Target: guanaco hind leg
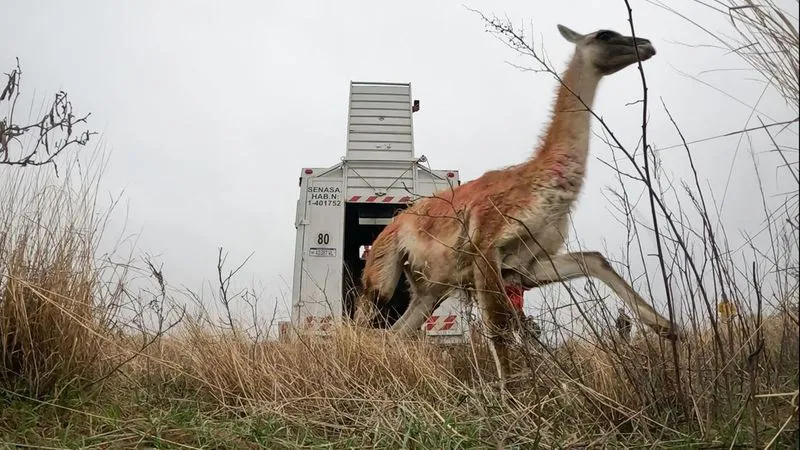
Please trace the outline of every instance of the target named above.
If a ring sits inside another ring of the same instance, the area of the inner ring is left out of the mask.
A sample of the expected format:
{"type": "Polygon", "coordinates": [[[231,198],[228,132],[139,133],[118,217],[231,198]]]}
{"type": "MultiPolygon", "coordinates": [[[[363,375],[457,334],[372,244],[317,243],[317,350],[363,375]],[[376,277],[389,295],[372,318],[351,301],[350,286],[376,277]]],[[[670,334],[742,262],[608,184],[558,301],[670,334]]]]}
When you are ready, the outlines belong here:
{"type": "Polygon", "coordinates": [[[599,279],[616,293],[629,308],[636,313],[643,322],[662,336],[672,339],[676,339],[675,331],[669,320],[662,316],[629,285],[612,267],[600,252],[573,252],[540,259],[532,263],[522,280],[526,287],[539,286],[550,283],[588,276],[599,279]]]}

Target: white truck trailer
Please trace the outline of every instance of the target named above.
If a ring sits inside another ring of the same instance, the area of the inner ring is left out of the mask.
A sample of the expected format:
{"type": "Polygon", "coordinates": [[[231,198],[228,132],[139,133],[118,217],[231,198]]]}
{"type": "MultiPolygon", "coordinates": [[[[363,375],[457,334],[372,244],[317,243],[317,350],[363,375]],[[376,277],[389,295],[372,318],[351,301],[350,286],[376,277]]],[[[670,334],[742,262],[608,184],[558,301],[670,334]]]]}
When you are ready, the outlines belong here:
{"type": "MultiPolygon", "coordinates": [[[[332,325],[347,317],[353,317],[355,300],[365,262],[362,255],[397,211],[407,207],[417,196],[426,196],[460,183],[458,170],[430,170],[425,163],[427,158],[414,155],[413,127],[413,113],[419,110],[419,101],[412,100],[410,83],[351,82],[350,87],[346,152],[340,163],[330,167],[306,167],[301,170],[295,223],[296,229],[295,259],[293,278],[291,322],[280,325],[282,337],[298,332],[326,335],[332,325]]],[[[468,306],[463,301],[463,293],[459,292],[441,303],[421,330],[424,334],[440,343],[462,343],[469,340],[468,306]]],[[[389,323],[393,323],[407,307],[409,296],[405,279],[401,279],[390,305],[389,323]]]]}

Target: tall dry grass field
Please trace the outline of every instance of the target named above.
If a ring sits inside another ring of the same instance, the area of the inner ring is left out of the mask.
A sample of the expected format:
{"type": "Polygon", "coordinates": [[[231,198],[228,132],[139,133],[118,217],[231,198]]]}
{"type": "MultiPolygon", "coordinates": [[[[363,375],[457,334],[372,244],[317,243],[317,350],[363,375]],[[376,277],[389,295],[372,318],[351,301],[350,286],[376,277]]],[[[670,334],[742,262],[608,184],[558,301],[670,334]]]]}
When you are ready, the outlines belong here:
{"type": "MultiPolygon", "coordinates": [[[[223,325],[206,309],[190,310],[185,293],[171,290],[157,263],[104,250],[112,238],[104,234],[114,203],[104,205],[97,193],[104,163],[78,158],[56,178],[51,171],[0,167],[0,440],[6,447],[191,448],[595,448],[639,447],[694,448],[797,448],[798,433],[798,257],[798,193],[790,194],[782,211],[766,211],[776,243],[771,264],[727,259],[723,233],[709,234],[705,224],[711,213],[700,199],[701,189],[694,191],[700,223],[671,229],[664,221],[662,233],[672,239],[661,258],[670,259],[685,288],[676,294],[691,313],[681,319],[685,333],[675,346],[639,329],[630,340],[622,339],[610,323],[600,320],[586,333],[557,329],[560,339],[514,347],[515,375],[505,396],[496,391],[493,362],[479,333],[471,344],[444,348],[424,340],[400,341],[390,334],[341,325],[327,339],[302,335],[289,342],[279,342],[251,332],[268,324],[223,325]],[[718,315],[718,292],[727,292],[739,313],[729,318],[718,315]],[[694,228],[700,251],[678,245],[685,227],[694,228]],[[760,282],[766,272],[782,274],[769,286],[760,282]],[[699,277],[691,271],[702,265],[714,277],[699,277]]],[[[797,31],[773,9],[748,7],[741,10],[755,14],[742,25],[742,39],[758,39],[760,47],[735,45],[747,60],[774,81],[787,100],[797,106],[797,31]]],[[[785,149],[787,165],[797,175],[796,148],[785,149]]]]}

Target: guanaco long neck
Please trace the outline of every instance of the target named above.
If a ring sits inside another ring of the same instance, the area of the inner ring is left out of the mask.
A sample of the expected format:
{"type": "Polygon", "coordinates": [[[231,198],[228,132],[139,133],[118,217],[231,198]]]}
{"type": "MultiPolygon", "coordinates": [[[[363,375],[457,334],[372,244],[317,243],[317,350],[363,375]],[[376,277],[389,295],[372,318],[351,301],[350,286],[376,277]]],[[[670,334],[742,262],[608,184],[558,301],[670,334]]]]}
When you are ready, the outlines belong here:
{"type": "Polygon", "coordinates": [[[529,163],[538,170],[546,170],[551,169],[558,175],[570,178],[569,182],[579,188],[581,184],[588,156],[591,115],[588,109],[592,107],[601,77],[584,58],[580,51],[576,51],[562,76],[562,81],[555,99],[552,118],[539,147],[529,163]]]}

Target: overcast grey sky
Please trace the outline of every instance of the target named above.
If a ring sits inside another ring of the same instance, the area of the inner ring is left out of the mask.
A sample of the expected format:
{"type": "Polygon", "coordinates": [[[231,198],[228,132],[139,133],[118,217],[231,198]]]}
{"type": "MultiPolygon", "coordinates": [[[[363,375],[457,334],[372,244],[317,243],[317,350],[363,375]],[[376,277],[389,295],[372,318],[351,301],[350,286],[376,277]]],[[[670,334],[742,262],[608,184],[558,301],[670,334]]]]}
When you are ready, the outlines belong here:
{"type": "MultiPolygon", "coordinates": [[[[217,246],[229,250],[231,263],[256,252],[242,274],[242,281],[262,284],[266,298],[281,297],[281,309],[288,306],[294,251],[294,215],[301,167],[334,165],[344,153],[349,80],[411,82],[414,98],[421,100],[421,111],[413,115],[417,155],[426,154],[433,169],[459,169],[464,182],[487,170],[518,162],[529,155],[547,119],[556,82],[549,75],[520,71],[504,61],[533,66],[485,32],[479,17],[464,6],[505,16],[531,31],[560,72],[572,48],[556,31],[557,22],[584,33],[603,27],[629,33],[624,2],[564,0],[557,2],[510,1],[302,2],[250,1],[95,1],[59,2],[7,0],[0,9],[0,66],[7,72],[19,56],[24,73],[24,95],[50,96],[59,88],[69,92],[77,111],[91,111],[91,127],[101,132],[111,154],[103,189],[128,201],[127,231],[139,234],[139,250],[158,256],[164,263],[164,274],[173,286],[197,286],[204,280],[214,280],[217,246]]],[[[663,97],[689,141],[758,124],[750,109],[758,102],[758,111],[777,121],[794,117],[772,92],[759,100],[764,85],[749,71],[703,71],[746,67],[736,55],[704,45],[717,43],[683,20],[641,0],[633,0],[637,33],[651,39],[659,54],[645,64],[652,102],[649,141],[658,148],[680,143],[658,100],[663,97]],[[710,87],[679,73],[699,76],[710,87]]],[[[732,240],[740,230],[758,231],[762,219],[750,155],[745,145],[737,152],[738,136],[693,145],[697,166],[719,201],[732,173],[723,212],[732,240]]],[[[608,168],[592,158],[586,185],[574,218],[577,234],[584,248],[617,250],[624,239],[601,188],[614,181],[608,168]]],[[[640,136],[641,106],[625,106],[641,97],[638,71],[633,66],[604,80],[596,100],[596,108],[626,145],[634,146],[640,136]]],[[[728,29],[721,18],[700,10],[689,1],[669,2],[714,30],[728,29]]],[[[661,153],[666,169],[683,178],[688,175],[685,153],[678,147],[661,153]]],[[[775,156],[760,154],[768,193],[786,191],[776,180],[775,156]]],[[[609,160],[611,153],[598,138],[593,140],[592,156],[609,160]]],[[[797,139],[797,125],[784,132],[786,139],[797,139]]],[[[122,213],[112,223],[112,232],[122,226],[122,213]]],[[[767,151],[765,140],[755,150],[767,151]]]]}

